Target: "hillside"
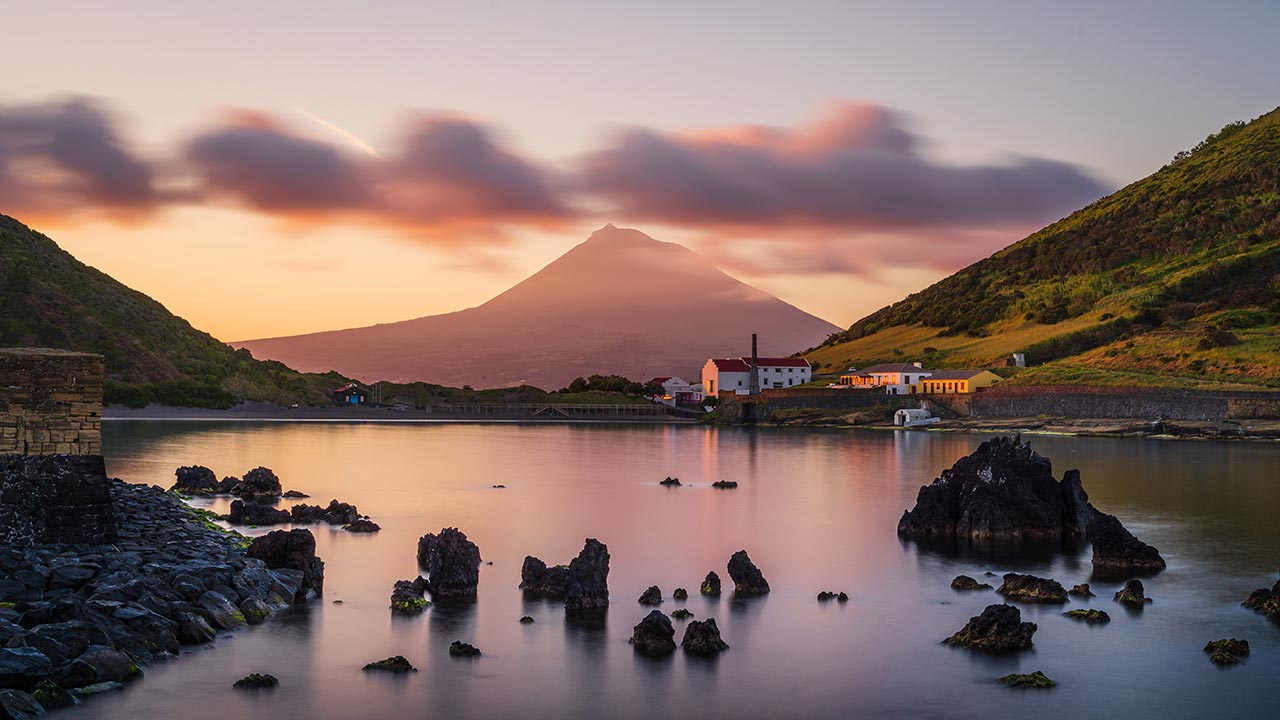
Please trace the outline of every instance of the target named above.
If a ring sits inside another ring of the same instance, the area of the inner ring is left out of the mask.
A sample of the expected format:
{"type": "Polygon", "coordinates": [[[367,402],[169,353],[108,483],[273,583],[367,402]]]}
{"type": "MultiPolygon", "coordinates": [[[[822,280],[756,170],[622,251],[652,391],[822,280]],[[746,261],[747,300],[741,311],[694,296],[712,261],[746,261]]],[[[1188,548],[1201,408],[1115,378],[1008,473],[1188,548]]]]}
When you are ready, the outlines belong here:
{"type": "Polygon", "coordinates": [[[558,389],[578,376],[600,373],[639,378],[676,374],[696,377],[706,357],[748,353],[751,332],[760,333],[763,354],[790,354],[820,341],[838,328],[721,272],[703,257],[679,245],[656,240],[640,232],[608,225],[532,276],[480,306],[457,312],[368,327],[234,343],[260,357],[275,359],[302,370],[333,370],[362,379],[423,380],[451,385],[531,385],[558,389]]]}
{"type": "Polygon", "coordinates": [[[927,288],[870,315],[805,354],[829,372],[884,361],[911,359],[936,367],[1000,366],[1012,352],[1025,352],[1030,368],[1013,374],[1017,383],[1191,386],[1195,384],[1280,385],[1280,109],[1247,123],[1232,123],[1158,171],[927,288]]]}
{"type": "Polygon", "coordinates": [[[301,375],[279,363],[255,361],[248,352],[236,350],[192,326],[149,297],[84,264],[57,246],[52,240],[8,216],[0,215],[0,346],[42,346],[100,353],[105,356],[107,402],[143,405],[152,402],[178,406],[228,407],[242,400],[278,403],[328,404],[327,388],[343,381],[339,376],[301,375]]]}

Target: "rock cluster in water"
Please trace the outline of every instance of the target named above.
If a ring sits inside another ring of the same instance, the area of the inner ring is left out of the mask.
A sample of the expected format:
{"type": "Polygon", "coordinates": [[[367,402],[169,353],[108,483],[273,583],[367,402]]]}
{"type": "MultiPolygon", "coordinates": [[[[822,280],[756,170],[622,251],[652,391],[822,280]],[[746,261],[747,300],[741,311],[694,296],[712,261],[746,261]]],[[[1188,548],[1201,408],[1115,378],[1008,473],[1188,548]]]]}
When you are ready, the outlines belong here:
{"type": "Polygon", "coordinates": [[[1124,585],[1121,590],[1115,593],[1114,598],[1117,601],[1128,605],[1140,607],[1146,604],[1152,602],[1152,599],[1145,596],[1144,586],[1140,580],[1134,579],[1130,579],[1124,585]]]}
{"type": "Polygon", "coordinates": [[[607,580],[609,569],[609,554],[606,546],[594,538],[586,540],[582,551],[567,565],[548,567],[545,562],[533,556],[526,556],[522,565],[520,589],[530,596],[564,599],[566,610],[593,610],[607,607],[609,600],[607,580]]]}
{"type": "Polygon", "coordinates": [[[411,672],[417,672],[417,668],[412,665],[403,655],[397,655],[384,659],[366,664],[362,669],[365,671],[374,671],[394,673],[397,674],[411,672]]]}
{"type": "Polygon", "coordinates": [[[476,647],[468,643],[460,641],[453,641],[449,648],[449,654],[454,657],[478,657],[482,655],[481,651],[476,647]]]}
{"type": "Polygon", "coordinates": [[[176,481],[170,491],[186,496],[206,496],[230,494],[238,498],[232,501],[229,514],[223,518],[232,524],[258,526],[325,523],[340,526],[352,532],[376,532],[381,529],[378,525],[359,513],[355,506],[333,499],[328,506],[298,504],[288,509],[277,508],[272,505],[281,498],[308,498],[307,494],[296,491],[283,492],[279,478],[269,468],[259,467],[245,473],[243,480],[228,476],[219,482],[211,469],[201,466],[182,466],[175,471],[176,481]]]}
{"type": "Polygon", "coordinates": [[[659,481],[659,485],[666,487],[678,487],[682,485],[681,481],[677,478],[668,476],[663,481],[659,481]]]}
{"type": "Polygon", "coordinates": [[[296,602],[321,597],[323,593],[324,577],[324,563],[315,553],[315,538],[308,529],[294,529],[289,531],[277,530],[255,538],[246,549],[246,557],[260,560],[277,575],[286,576],[297,580],[294,596],[296,602]]]}
{"type": "Polygon", "coordinates": [[[252,673],[232,683],[234,688],[251,690],[276,688],[279,684],[279,680],[275,676],[268,674],[252,673]]]}
{"type": "Polygon", "coordinates": [[[1280,620],[1280,580],[1271,589],[1264,588],[1256,590],[1242,603],[1243,607],[1276,620],[1280,620]]]}
{"type": "Polygon", "coordinates": [[[1008,573],[1003,576],[1003,584],[995,591],[1009,599],[1027,602],[1046,603],[1067,603],[1067,593],[1061,584],[1054,580],[1026,574],[1008,573]]]}
{"type": "Polygon", "coordinates": [[[1057,683],[1051,679],[1041,671],[1035,671],[1031,673],[1015,673],[1004,676],[998,680],[1002,684],[1011,687],[1022,688],[1045,689],[1056,687],[1057,683]]]}
{"type": "Polygon", "coordinates": [[[477,590],[481,557],[478,546],[466,538],[465,534],[456,528],[445,528],[438,534],[426,534],[419,539],[417,549],[417,559],[419,566],[427,572],[428,586],[434,598],[474,598],[477,590]]]}
{"type": "Polygon", "coordinates": [[[403,580],[395,582],[390,599],[390,608],[393,615],[419,615],[431,604],[423,597],[428,585],[425,578],[418,577],[413,580],[403,580]]]}
{"type": "MultiPolygon", "coordinates": [[[[8,699],[53,707],[74,702],[73,696],[111,690],[141,675],[140,667],[161,657],[177,655],[180,647],[212,641],[217,630],[230,630],[258,621],[321,588],[323,566],[314,555],[314,540],[309,544],[310,562],[301,563],[320,576],[261,558],[243,548],[248,539],[215,527],[206,513],[189,507],[159,488],[111,482],[110,491],[117,518],[118,536],[113,545],[36,545],[26,548],[0,547],[0,687],[8,688],[8,699]]],[[[260,537],[252,547],[262,548],[260,537]]]]}
{"type": "Polygon", "coordinates": [[[963,540],[998,540],[1087,538],[1094,543],[1093,563],[1098,570],[1132,573],[1155,572],[1166,566],[1156,549],[1134,538],[1115,517],[1096,510],[1089,502],[1076,470],[1067,471],[1060,482],[1054,478],[1051,463],[1016,436],[989,439],[919,491],[915,507],[903,513],[897,532],[906,538],[945,538],[963,540]]]}
{"type": "Polygon", "coordinates": [[[1064,616],[1074,620],[1082,621],[1088,624],[1104,624],[1109,623],[1111,619],[1107,612],[1095,609],[1074,609],[1064,613],[1064,616]]]}
{"type": "Polygon", "coordinates": [[[1006,604],[993,604],[984,609],[980,615],[972,617],[964,627],[945,641],[948,645],[968,647],[974,649],[995,652],[1010,652],[1028,649],[1032,646],[1032,638],[1037,629],[1037,624],[1030,622],[1022,622],[1020,612],[1016,607],[1006,604]]]}
{"type": "Polygon", "coordinates": [[[751,560],[745,550],[739,550],[732,555],[727,565],[728,574],[735,584],[735,594],[743,596],[751,596],[762,595],[770,592],[770,586],[760,570],[751,560]]]}
{"type": "Polygon", "coordinates": [[[1244,657],[1250,654],[1249,641],[1232,638],[1212,641],[1206,644],[1203,651],[1209,655],[1212,662],[1219,665],[1232,665],[1240,663],[1244,657]]]}

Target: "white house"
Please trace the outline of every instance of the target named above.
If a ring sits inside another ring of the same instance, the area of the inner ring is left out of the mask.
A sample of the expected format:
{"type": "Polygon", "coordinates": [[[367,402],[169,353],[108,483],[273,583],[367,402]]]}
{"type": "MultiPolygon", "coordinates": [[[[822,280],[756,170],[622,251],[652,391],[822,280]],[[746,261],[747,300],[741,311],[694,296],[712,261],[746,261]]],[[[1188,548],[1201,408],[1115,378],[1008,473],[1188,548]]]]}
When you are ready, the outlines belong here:
{"type": "Polygon", "coordinates": [[[705,399],[704,386],[700,383],[692,383],[678,376],[653,378],[653,381],[661,385],[664,391],[661,401],[668,404],[683,403],[700,403],[705,399]]]}
{"type": "Polygon", "coordinates": [[[910,394],[916,392],[920,381],[932,375],[932,371],[925,370],[920,362],[910,363],[891,363],[874,365],[853,373],[840,377],[840,384],[868,388],[884,388],[887,394],[910,394]]]}
{"type": "MultiPolygon", "coordinates": [[[[748,394],[750,385],[750,358],[733,358],[707,359],[702,371],[702,385],[706,396],[714,397],[723,392],[732,392],[742,395],[748,394]]],[[[757,372],[760,390],[791,387],[809,382],[812,378],[812,369],[808,361],[803,358],[758,358],[757,372]]]]}

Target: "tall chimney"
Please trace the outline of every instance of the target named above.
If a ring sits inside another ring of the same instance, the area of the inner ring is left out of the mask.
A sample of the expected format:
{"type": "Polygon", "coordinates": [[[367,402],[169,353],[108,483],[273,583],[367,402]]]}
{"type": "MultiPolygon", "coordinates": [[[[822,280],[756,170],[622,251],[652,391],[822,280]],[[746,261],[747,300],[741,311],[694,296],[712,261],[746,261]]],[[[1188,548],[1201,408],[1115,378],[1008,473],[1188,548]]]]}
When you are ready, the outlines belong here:
{"type": "Polygon", "coordinates": [[[755,395],[760,392],[760,388],[758,366],[758,349],[757,344],[758,336],[753,332],[751,344],[751,360],[749,380],[749,395],[755,395]]]}

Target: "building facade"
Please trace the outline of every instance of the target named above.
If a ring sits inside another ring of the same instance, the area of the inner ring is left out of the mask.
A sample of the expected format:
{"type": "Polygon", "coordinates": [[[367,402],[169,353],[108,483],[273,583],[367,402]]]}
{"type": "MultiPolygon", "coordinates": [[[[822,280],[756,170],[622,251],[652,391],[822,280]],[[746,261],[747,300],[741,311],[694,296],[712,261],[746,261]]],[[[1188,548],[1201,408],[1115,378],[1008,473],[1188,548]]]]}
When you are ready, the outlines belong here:
{"type": "Polygon", "coordinates": [[[926,394],[971,393],[980,391],[1002,381],[1001,377],[990,371],[978,369],[974,370],[944,371],[935,373],[921,382],[919,392],[926,394]]]}
{"type": "Polygon", "coordinates": [[[891,363],[874,365],[859,371],[840,376],[839,384],[859,388],[883,388],[887,394],[913,394],[918,391],[920,382],[935,373],[924,368],[921,362],[914,363],[891,363]]]}
{"type": "MultiPolygon", "coordinates": [[[[702,371],[702,385],[705,395],[714,397],[726,392],[742,395],[749,394],[751,371],[751,358],[733,358],[707,359],[702,371]]],[[[812,368],[805,358],[758,358],[757,374],[760,390],[793,387],[810,382],[812,378],[812,368]]]]}

